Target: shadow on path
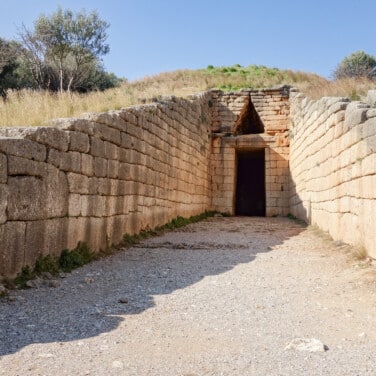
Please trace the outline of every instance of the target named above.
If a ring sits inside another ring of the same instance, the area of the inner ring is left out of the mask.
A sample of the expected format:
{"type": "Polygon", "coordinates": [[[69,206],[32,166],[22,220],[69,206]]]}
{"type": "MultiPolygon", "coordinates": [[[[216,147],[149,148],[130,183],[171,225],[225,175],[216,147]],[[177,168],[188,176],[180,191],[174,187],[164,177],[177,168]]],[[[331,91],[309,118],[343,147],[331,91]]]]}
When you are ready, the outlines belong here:
{"type": "Polygon", "coordinates": [[[225,273],[240,264],[252,262],[259,253],[269,252],[272,247],[305,230],[303,226],[285,218],[238,218],[216,218],[207,220],[144,242],[137,247],[125,250],[113,256],[100,260],[75,271],[62,281],[60,287],[20,291],[14,293],[16,300],[11,303],[0,301],[0,356],[15,353],[27,345],[35,343],[64,342],[93,337],[116,329],[121,321],[126,320],[126,315],[138,314],[154,306],[154,295],[165,295],[194,284],[206,277],[225,273]],[[128,303],[122,305],[118,299],[127,299],[128,303]]]}

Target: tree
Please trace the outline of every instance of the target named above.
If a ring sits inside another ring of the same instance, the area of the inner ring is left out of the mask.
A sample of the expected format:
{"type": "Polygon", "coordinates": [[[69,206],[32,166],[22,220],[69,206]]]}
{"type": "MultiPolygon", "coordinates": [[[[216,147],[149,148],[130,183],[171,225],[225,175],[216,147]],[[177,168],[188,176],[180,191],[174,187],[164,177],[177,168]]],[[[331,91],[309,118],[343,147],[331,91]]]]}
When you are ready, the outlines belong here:
{"type": "Polygon", "coordinates": [[[376,66],[376,60],[374,56],[367,54],[363,51],[357,51],[344,58],[334,71],[334,78],[337,79],[350,77],[355,78],[371,77],[374,75],[376,66]]]}
{"type": "Polygon", "coordinates": [[[12,89],[18,89],[22,87],[30,87],[32,83],[25,73],[25,67],[24,63],[22,59],[22,46],[18,42],[10,40],[10,41],[0,38],[0,95],[6,100],[7,90],[12,89]]]}
{"type": "Polygon", "coordinates": [[[20,34],[26,50],[25,59],[33,76],[39,87],[61,91],[74,89],[83,85],[88,78],[91,70],[99,64],[101,56],[109,53],[109,46],[105,43],[109,24],[100,18],[97,12],[93,11],[88,14],[84,11],[75,14],[69,10],[63,10],[59,7],[57,11],[50,16],[42,15],[35,21],[33,31],[28,30],[24,25],[20,34]]]}

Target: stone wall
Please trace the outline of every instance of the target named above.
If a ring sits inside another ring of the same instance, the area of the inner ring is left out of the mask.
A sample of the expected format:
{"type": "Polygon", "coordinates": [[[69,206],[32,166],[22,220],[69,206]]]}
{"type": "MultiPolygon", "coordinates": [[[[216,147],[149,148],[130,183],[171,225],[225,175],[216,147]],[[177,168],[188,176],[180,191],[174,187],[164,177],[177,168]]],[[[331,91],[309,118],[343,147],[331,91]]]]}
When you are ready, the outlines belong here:
{"type": "Polygon", "coordinates": [[[291,181],[290,204],[292,214],[327,231],[336,240],[364,247],[372,257],[376,257],[376,110],[361,102],[350,102],[345,98],[323,98],[319,100],[309,100],[301,94],[291,93],[290,160],[291,181]]]}
{"type": "Polygon", "coordinates": [[[237,167],[236,152],[242,150],[265,149],[266,216],[285,215],[289,214],[289,141],[288,137],[289,95],[288,87],[281,88],[260,90],[245,90],[234,93],[225,93],[218,91],[212,91],[212,122],[213,142],[211,160],[212,197],[212,206],[214,210],[235,214],[235,194],[237,167]],[[250,102],[251,102],[264,128],[262,133],[254,134],[236,134],[236,124],[250,102]]]}
{"type": "Polygon", "coordinates": [[[106,113],[88,114],[78,119],[58,119],[48,128],[0,128],[0,277],[13,276],[26,265],[33,265],[39,256],[59,255],[63,249],[74,249],[79,241],[86,242],[92,250],[97,251],[120,242],[125,233],[132,234],[164,224],[178,216],[188,217],[209,210],[236,214],[237,158],[246,152],[264,150],[266,216],[292,214],[329,232],[334,239],[365,247],[371,256],[376,257],[376,109],[366,104],[341,98],[324,98],[313,102],[287,87],[261,90],[245,90],[235,93],[225,93],[215,90],[186,99],[172,97],[167,100],[106,113]]]}
{"type": "Polygon", "coordinates": [[[120,242],[125,233],[131,234],[161,225],[178,216],[186,217],[200,213],[210,208],[209,162],[210,156],[210,121],[209,104],[210,94],[202,94],[188,100],[173,98],[163,102],[99,114],[91,114],[79,119],[57,119],[52,127],[26,128],[0,128],[0,277],[13,276],[25,265],[33,265],[39,256],[59,255],[63,249],[73,249],[80,240],[86,242],[92,250],[97,251],[120,242]]]}

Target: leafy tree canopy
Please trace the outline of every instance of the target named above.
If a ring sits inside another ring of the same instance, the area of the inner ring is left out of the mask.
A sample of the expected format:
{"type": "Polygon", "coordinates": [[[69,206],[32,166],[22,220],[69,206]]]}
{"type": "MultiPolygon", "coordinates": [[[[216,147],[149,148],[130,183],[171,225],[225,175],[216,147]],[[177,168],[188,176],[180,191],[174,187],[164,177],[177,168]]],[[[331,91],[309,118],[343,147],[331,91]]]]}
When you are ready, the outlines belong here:
{"type": "Polygon", "coordinates": [[[355,78],[361,78],[366,77],[370,78],[375,76],[376,60],[374,56],[368,54],[363,51],[357,51],[344,58],[334,71],[334,78],[337,79],[350,77],[355,78]]]}
{"type": "Polygon", "coordinates": [[[100,18],[97,12],[93,11],[89,13],[83,11],[76,13],[59,7],[56,12],[50,15],[41,14],[35,22],[33,30],[29,30],[24,25],[20,34],[25,49],[24,58],[31,74],[38,87],[46,89],[63,91],[77,90],[84,91],[91,90],[96,79],[93,75],[98,74],[103,81],[104,70],[101,65],[101,57],[109,52],[109,46],[106,42],[109,24],[100,18]]]}

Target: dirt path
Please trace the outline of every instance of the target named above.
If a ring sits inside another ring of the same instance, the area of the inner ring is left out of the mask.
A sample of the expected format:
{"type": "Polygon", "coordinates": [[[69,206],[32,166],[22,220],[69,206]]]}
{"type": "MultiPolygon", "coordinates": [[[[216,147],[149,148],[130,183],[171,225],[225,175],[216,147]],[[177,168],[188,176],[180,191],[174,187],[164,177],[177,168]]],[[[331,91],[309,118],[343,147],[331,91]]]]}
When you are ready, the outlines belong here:
{"type": "Polygon", "coordinates": [[[349,260],[337,246],[291,220],[278,218],[214,218],[146,241],[141,245],[89,265],[68,275],[57,288],[44,288],[13,292],[14,302],[0,301],[0,375],[228,375],[376,375],[376,286],[375,267],[349,260]],[[328,347],[328,351],[312,352],[285,348],[295,338],[316,338],[328,347]]]}

